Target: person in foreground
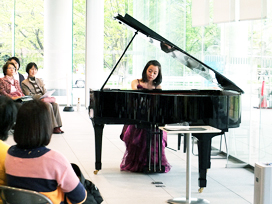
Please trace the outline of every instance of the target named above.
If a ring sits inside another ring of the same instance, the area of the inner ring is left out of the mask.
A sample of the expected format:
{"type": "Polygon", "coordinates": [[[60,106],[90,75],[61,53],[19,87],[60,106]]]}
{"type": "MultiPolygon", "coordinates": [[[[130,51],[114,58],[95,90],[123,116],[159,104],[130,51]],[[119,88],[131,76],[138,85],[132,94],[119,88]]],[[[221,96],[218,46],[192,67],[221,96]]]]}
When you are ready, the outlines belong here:
{"type": "MultiPolygon", "coordinates": [[[[142,129],[138,128],[134,125],[125,125],[121,134],[121,139],[125,142],[126,146],[126,151],[123,158],[122,162],[120,166],[121,170],[137,172],[143,172],[145,167],[148,165],[148,154],[147,139],[148,129],[142,129]]],[[[146,65],[143,70],[141,79],[136,79],[132,81],[131,86],[133,90],[137,90],[150,89],[148,90],[157,89],[161,89],[162,76],[161,71],[161,66],[159,62],[155,60],[150,60],[146,65]]],[[[165,145],[166,147],[167,136],[165,132],[163,132],[162,151],[162,166],[164,166],[166,172],[170,171],[170,165],[167,160],[165,154],[165,145]]],[[[158,156],[158,150],[154,150],[154,145],[152,145],[152,150],[151,148],[152,156],[151,160],[154,161],[153,152],[156,151],[158,156]]],[[[158,163],[157,158],[156,161],[158,163]]]]}
{"type": "Polygon", "coordinates": [[[5,65],[3,67],[3,71],[4,77],[2,78],[0,78],[0,95],[4,95],[9,97],[15,100],[22,97],[24,95],[20,87],[19,82],[18,80],[14,79],[14,75],[16,68],[14,64],[12,62],[8,61],[7,61],[5,65]]]}
{"type": "Polygon", "coordinates": [[[46,147],[50,142],[52,134],[52,128],[48,107],[45,103],[39,100],[33,100],[24,103],[18,112],[14,133],[14,140],[17,144],[10,147],[7,154],[5,163],[7,183],[10,186],[37,191],[45,195],[55,204],[63,204],[66,196],[68,203],[83,203],[85,200],[87,195],[84,187],[80,182],[69,161],[60,153],[46,147]]]}
{"type": "MultiPolygon", "coordinates": [[[[8,138],[8,132],[14,124],[15,120],[16,120],[17,110],[13,100],[5,96],[0,96],[0,185],[6,185],[6,179],[4,162],[6,157],[7,151],[9,147],[4,141],[8,138]]],[[[1,199],[0,202],[1,204],[1,199]]]]}
{"type": "MultiPolygon", "coordinates": [[[[38,69],[37,65],[33,62],[30,63],[26,65],[26,71],[28,74],[28,78],[23,81],[21,85],[22,86],[22,90],[25,95],[29,95],[36,99],[40,99],[42,95],[46,94],[46,89],[42,79],[38,78],[35,77],[38,71],[38,69]]],[[[40,100],[46,102],[50,109],[50,114],[53,124],[53,133],[56,134],[61,134],[65,132],[60,129],[62,125],[62,123],[58,105],[55,101],[55,97],[47,97],[40,100]]]]}

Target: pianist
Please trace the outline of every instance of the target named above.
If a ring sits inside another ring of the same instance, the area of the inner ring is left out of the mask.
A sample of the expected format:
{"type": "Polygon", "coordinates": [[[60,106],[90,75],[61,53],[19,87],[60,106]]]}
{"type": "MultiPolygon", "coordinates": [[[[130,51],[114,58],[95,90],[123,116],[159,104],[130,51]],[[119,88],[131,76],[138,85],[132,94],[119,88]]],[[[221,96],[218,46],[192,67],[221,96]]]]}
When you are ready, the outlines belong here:
{"type": "MultiPolygon", "coordinates": [[[[121,134],[121,138],[125,143],[126,147],[126,151],[123,157],[122,163],[121,163],[120,167],[122,171],[144,172],[144,168],[148,165],[147,151],[148,151],[146,142],[146,138],[148,130],[146,129],[142,129],[138,128],[134,125],[125,125],[121,134]]],[[[155,60],[150,60],[146,65],[143,70],[141,79],[136,79],[131,82],[131,86],[133,90],[137,90],[150,89],[148,90],[157,89],[161,89],[162,75],[161,70],[161,66],[159,62],[155,60]]],[[[163,133],[162,150],[162,164],[164,167],[166,172],[170,171],[170,166],[166,158],[165,153],[165,149],[167,138],[166,132],[163,133]]],[[[151,155],[153,156],[154,149],[152,144],[151,155]]],[[[151,158],[153,163],[154,159],[155,158],[151,158]]]]}

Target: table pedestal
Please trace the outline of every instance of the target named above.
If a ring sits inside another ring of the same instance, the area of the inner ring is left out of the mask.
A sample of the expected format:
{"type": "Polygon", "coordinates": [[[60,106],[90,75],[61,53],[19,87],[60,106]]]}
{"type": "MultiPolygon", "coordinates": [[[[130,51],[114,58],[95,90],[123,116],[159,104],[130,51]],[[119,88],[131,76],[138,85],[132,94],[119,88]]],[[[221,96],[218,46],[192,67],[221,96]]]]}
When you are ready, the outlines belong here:
{"type": "Polygon", "coordinates": [[[186,152],[186,198],[176,198],[168,200],[167,202],[173,204],[179,203],[188,204],[206,204],[210,203],[210,202],[204,199],[195,198],[191,198],[191,152],[192,148],[191,137],[192,136],[191,133],[185,133],[186,141],[186,147],[187,151],[186,152]]]}
{"type": "Polygon", "coordinates": [[[169,202],[167,203],[176,204],[180,203],[187,204],[209,204],[210,202],[204,199],[192,198],[190,201],[185,198],[175,198],[167,201],[169,202]]]}
{"type": "Polygon", "coordinates": [[[217,133],[221,132],[221,130],[214,128],[210,126],[193,126],[186,128],[187,127],[182,127],[186,129],[184,129],[177,127],[176,130],[170,129],[172,127],[168,128],[162,127],[159,128],[167,132],[167,134],[177,134],[184,133],[186,138],[186,149],[187,147],[186,156],[186,197],[177,198],[169,199],[166,203],[175,204],[181,203],[186,204],[206,204],[211,203],[207,200],[198,198],[191,198],[191,157],[192,145],[191,141],[192,133],[204,133],[202,134],[209,133],[217,133]]]}

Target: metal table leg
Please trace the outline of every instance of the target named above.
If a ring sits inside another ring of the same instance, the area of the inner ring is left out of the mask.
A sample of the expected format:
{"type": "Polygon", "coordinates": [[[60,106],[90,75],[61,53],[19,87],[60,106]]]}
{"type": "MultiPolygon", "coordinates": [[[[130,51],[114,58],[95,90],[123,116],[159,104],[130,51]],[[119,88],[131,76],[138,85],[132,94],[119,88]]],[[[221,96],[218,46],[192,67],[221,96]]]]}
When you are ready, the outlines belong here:
{"type": "Polygon", "coordinates": [[[167,202],[173,204],[183,203],[184,204],[206,204],[210,203],[210,202],[204,199],[195,198],[191,198],[191,152],[192,148],[191,139],[191,133],[185,133],[186,141],[186,145],[187,149],[186,154],[186,198],[176,198],[168,200],[167,202]]]}

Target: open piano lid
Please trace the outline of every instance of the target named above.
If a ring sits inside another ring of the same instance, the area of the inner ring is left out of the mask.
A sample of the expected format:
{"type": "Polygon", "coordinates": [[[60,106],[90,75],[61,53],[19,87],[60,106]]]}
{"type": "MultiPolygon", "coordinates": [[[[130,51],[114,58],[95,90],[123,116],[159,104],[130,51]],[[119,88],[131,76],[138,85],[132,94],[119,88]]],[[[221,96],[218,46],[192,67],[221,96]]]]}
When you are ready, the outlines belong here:
{"type": "Polygon", "coordinates": [[[241,89],[231,81],[227,78],[207,65],[190,55],[172,43],[155,32],[138,21],[131,16],[127,14],[124,17],[118,14],[113,18],[119,21],[119,23],[124,24],[131,28],[136,32],[142,34],[144,38],[148,38],[148,41],[161,49],[161,50],[175,58],[183,64],[209,81],[215,84],[220,88],[224,90],[229,90],[236,91],[240,93],[244,93],[242,89],[241,89]]]}

